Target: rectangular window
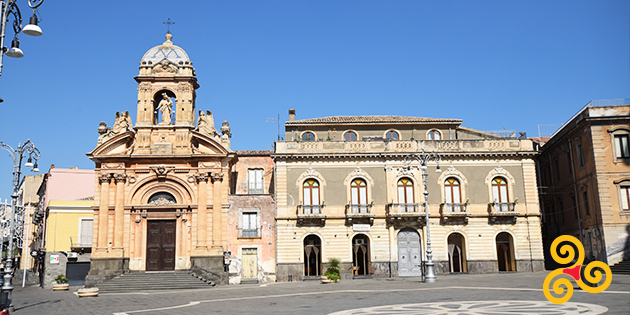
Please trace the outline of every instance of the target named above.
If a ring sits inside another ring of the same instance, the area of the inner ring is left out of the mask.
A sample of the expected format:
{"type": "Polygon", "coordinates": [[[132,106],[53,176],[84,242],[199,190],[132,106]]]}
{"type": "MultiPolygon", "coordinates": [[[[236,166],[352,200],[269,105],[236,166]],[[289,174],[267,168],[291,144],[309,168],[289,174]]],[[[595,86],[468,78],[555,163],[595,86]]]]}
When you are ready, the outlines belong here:
{"type": "Polygon", "coordinates": [[[615,135],[614,138],[616,157],[619,158],[629,158],[630,156],[629,140],[630,136],[628,135],[615,135]]]}
{"type": "Polygon", "coordinates": [[[576,144],[576,152],[578,163],[579,166],[582,167],[584,166],[584,160],[583,155],[582,148],[581,144],[576,144]]]}
{"type": "Polygon", "coordinates": [[[248,169],[248,193],[251,194],[264,194],[263,171],[262,169],[248,169]]]}
{"type": "Polygon", "coordinates": [[[630,211],[630,186],[622,186],[620,187],[620,191],[622,210],[625,211],[630,211]]]}
{"type": "Polygon", "coordinates": [[[241,237],[245,238],[249,238],[258,237],[258,214],[255,212],[242,212],[242,216],[241,237]]]}
{"type": "Polygon", "coordinates": [[[77,247],[91,247],[92,245],[93,220],[92,218],[80,218],[79,223],[79,231],[78,240],[79,242],[77,247]]]}
{"type": "Polygon", "coordinates": [[[585,212],[586,215],[590,215],[590,212],[588,200],[588,195],[586,191],[582,193],[583,195],[583,201],[585,212]]]}

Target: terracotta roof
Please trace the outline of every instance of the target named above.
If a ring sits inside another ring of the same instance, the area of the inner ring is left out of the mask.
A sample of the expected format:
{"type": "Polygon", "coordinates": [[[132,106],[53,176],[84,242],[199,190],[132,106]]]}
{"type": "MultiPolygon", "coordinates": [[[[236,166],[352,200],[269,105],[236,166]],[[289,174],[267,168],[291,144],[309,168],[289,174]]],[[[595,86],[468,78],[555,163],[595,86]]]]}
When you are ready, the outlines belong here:
{"type": "Polygon", "coordinates": [[[300,125],[304,124],[308,125],[323,124],[398,124],[421,123],[454,123],[458,124],[463,121],[459,119],[451,119],[431,118],[421,117],[401,116],[379,115],[374,116],[333,116],[299,120],[286,122],[285,125],[300,125]]]}
{"type": "Polygon", "coordinates": [[[272,151],[268,150],[235,150],[237,151],[233,151],[239,156],[260,156],[264,155],[268,156],[271,155],[272,151]]]}

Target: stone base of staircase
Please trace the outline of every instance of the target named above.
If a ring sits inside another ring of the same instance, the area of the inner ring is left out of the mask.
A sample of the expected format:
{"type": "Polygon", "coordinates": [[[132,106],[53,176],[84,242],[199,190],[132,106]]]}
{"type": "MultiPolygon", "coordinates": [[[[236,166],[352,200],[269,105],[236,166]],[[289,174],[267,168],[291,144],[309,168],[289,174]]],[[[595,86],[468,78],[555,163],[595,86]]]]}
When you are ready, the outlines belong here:
{"type": "Polygon", "coordinates": [[[610,267],[611,270],[613,274],[617,274],[630,275],[630,260],[624,260],[610,267]]]}

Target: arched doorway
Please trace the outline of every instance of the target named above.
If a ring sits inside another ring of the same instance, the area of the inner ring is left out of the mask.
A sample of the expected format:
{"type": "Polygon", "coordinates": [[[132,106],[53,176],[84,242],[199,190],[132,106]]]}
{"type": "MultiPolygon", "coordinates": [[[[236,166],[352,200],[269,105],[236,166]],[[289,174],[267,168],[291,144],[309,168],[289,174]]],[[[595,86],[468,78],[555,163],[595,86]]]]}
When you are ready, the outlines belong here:
{"type": "Polygon", "coordinates": [[[467,272],[466,263],[465,244],[463,236],[459,233],[453,233],[447,238],[448,245],[449,267],[451,273],[463,273],[467,272]]]}
{"type": "Polygon", "coordinates": [[[354,275],[368,275],[370,268],[369,240],[366,234],[359,234],[352,238],[353,263],[354,275]]]}
{"type": "Polygon", "coordinates": [[[514,254],[514,250],[512,237],[509,233],[505,232],[500,232],[496,237],[496,245],[497,251],[498,267],[499,271],[516,271],[515,265],[514,254]]]}
{"type": "Polygon", "coordinates": [[[420,239],[420,236],[416,230],[406,228],[400,231],[397,236],[398,252],[398,272],[400,277],[411,277],[422,276],[422,269],[421,265],[422,263],[420,239]]]}
{"type": "Polygon", "coordinates": [[[316,235],[308,235],[304,240],[304,276],[318,276],[322,274],[321,265],[321,239],[316,235]]]}

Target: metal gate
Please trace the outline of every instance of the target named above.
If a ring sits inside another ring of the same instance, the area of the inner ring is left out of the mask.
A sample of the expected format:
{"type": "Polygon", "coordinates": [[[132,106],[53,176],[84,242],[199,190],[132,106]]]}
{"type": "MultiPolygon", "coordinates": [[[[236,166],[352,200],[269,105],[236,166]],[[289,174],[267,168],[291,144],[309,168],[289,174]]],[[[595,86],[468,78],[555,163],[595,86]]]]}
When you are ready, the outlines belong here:
{"type": "Polygon", "coordinates": [[[66,265],[66,277],[69,281],[69,285],[72,286],[85,285],[85,279],[89,272],[90,268],[90,262],[68,262],[66,265]]]}
{"type": "Polygon", "coordinates": [[[422,260],[421,255],[420,238],[419,234],[414,230],[410,229],[404,229],[398,233],[398,272],[400,277],[411,277],[422,276],[422,270],[421,266],[422,260]]]}

